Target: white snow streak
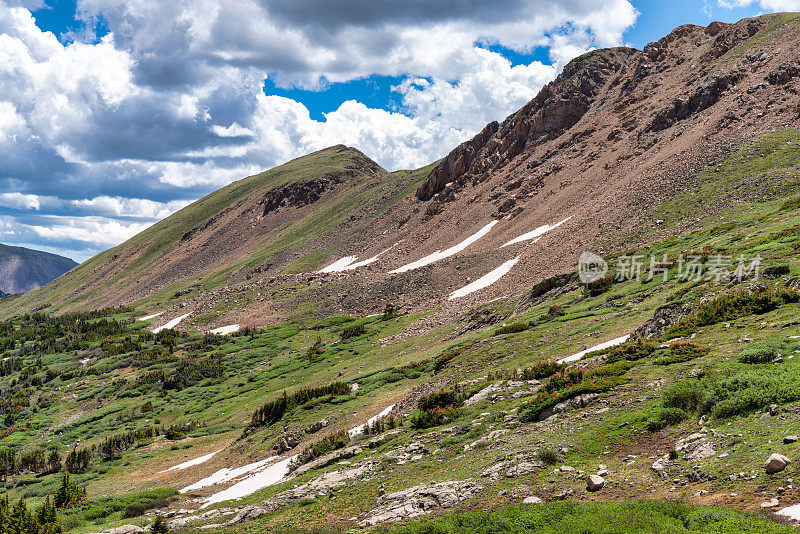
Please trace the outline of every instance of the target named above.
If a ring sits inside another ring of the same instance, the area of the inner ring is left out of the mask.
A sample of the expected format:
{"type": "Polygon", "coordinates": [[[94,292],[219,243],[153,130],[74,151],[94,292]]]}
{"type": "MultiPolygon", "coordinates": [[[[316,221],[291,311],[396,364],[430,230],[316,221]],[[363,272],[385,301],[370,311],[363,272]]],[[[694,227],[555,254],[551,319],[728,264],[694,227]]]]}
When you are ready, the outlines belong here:
{"type": "Polygon", "coordinates": [[[443,251],[439,250],[414,262],[405,265],[389,272],[389,274],[401,273],[420,268],[441,260],[454,255],[464,250],[470,245],[485,236],[499,221],[496,220],[489,223],[472,235],[458,244],[443,251]]]}
{"type": "Polygon", "coordinates": [[[190,316],[192,312],[186,314],[172,320],[161,326],[151,330],[152,333],[157,333],[165,329],[169,329],[173,328],[178,325],[181,321],[190,316]]]}
{"type": "Polygon", "coordinates": [[[222,335],[226,335],[234,333],[239,331],[241,325],[235,324],[231,324],[233,325],[229,325],[210,330],[206,333],[213,334],[222,335]]]}
{"type": "Polygon", "coordinates": [[[590,352],[604,349],[618,345],[623,343],[629,339],[630,334],[628,334],[597,345],[585,350],[559,360],[558,363],[568,363],[579,360],[584,356],[590,352]]]}
{"type": "Polygon", "coordinates": [[[275,460],[275,457],[271,457],[237,468],[224,468],[217,471],[205,478],[180,490],[181,494],[191,491],[218,484],[229,482],[244,476],[254,471],[259,471],[265,468],[269,464],[275,460]]]}
{"type": "Polygon", "coordinates": [[[350,265],[358,259],[356,256],[347,256],[338,260],[326,267],[317,272],[318,274],[335,272],[340,272],[350,265]]]}
{"type": "Polygon", "coordinates": [[[281,481],[289,472],[289,465],[297,456],[296,455],[275,462],[276,458],[269,458],[272,462],[267,465],[250,476],[238,482],[232,486],[226,489],[213,494],[205,500],[201,508],[205,508],[213,504],[230,500],[240,499],[253,493],[261,489],[281,481]]]}
{"type": "Polygon", "coordinates": [[[379,259],[381,255],[387,252],[396,246],[396,242],[395,244],[372,257],[362,261],[354,263],[358,258],[355,256],[347,256],[340,259],[319,271],[318,274],[336,272],[341,272],[356,269],[373,263],[379,259]]]}
{"type": "Polygon", "coordinates": [[[547,224],[541,226],[530,232],[519,236],[504,244],[501,248],[504,247],[537,238],[541,236],[547,232],[556,228],[568,221],[571,217],[571,216],[551,226],[547,224]]]}
{"type": "Polygon", "coordinates": [[[395,403],[386,408],[376,415],[371,418],[365,423],[352,428],[348,430],[348,434],[351,439],[360,434],[368,427],[374,423],[379,419],[388,415],[392,410],[395,406],[395,403]]]}
{"type": "Polygon", "coordinates": [[[455,291],[448,296],[448,300],[452,300],[463,297],[484,288],[489,287],[510,271],[513,266],[518,262],[520,257],[519,256],[505,262],[495,269],[467,285],[455,291]]]}
{"type": "Polygon", "coordinates": [[[158,317],[164,313],[163,311],[156,313],[138,318],[137,321],[145,321],[158,317]]]}
{"type": "Polygon", "coordinates": [[[219,450],[208,454],[182,463],[171,467],[158,473],[164,473],[175,470],[181,470],[197,465],[201,464],[209,460],[223,449],[219,450]]]}

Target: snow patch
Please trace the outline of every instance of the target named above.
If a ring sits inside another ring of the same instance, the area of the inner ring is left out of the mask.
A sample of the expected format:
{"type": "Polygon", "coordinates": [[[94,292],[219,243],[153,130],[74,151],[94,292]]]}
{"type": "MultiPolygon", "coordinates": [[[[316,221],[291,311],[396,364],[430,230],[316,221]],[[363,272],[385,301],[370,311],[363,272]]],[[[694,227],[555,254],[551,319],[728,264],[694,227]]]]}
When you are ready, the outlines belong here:
{"type": "Polygon", "coordinates": [[[572,218],[571,216],[551,226],[551,225],[546,224],[537,228],[532,231],[517,237],[504,244],[501,248],[526,241],[538,238],[544,234],[560,226],[572,218]]]}
{"type": "Polygon", "coordinates": [[[268,486],[272,485],[281,481],[289,472],[289,467],[291,463],[297,456],[295,455],[276,462],[276,458],[269,458],[270,463],[265,465],[253,474],[226,489],[213,494],[206,499],[202,505],[201,509],[205,508],[213,504],[225,501],[240,499],[268,486]]]}
{"type": "Polygon", "coordinates": [[[624,343],[630,338],[630,334],[622,336],[597,345],[585,350],[559,360],[558,363],[564,364],[579,360],[588,353],[591,352],[608,348],[624,343]]]}
{"type": "Polygon", "coordinates": [[[191,485],[187,486],[180,490],[180,494],[214,485],[233,481],[251,473],[255,471],[259,471],[265,468],[269,464],[274,461],[275,457],[271,457],[237,468],[225,468],[221,469],[191,485]]]}
{"type": "Polygon", "coordinates": [[[347,431],[351,439],[360,434],[364,432],[364,430],[377,421],[377,420],[386,416],[390,413],[395,406],[395,403],[386,408],[376,415],[372,417],[365,423],[354,427],[347,431]]]}
{"type": "Polygon", "coordinates": [[[381,255],[387,252],[396,246],[397,242],[395,244],[372,257],[356,263],[357,257],[355,256],[347,256],[320,270],[317,274],[336,272],[342,272],[356,269],[373,263],[379,259],[381,255]]]}
{"type": "Polygon", "coordinates": [[[800,521],[800,504],[795,504],[790,506],[782,508],[775,513],[782,516],[787,517],[795,521],[800,521]]]}
{"type": "Polygon", "coordinates": [[[159,472],[159,474],[164,473],[175,470],[181,470],[197,465],[201,464],[209,460],[218,453],[225,449],[221,449],[219,450],[208,454],[182,463],[171,467],[165,470],[159,472]]]}
{"type": "Polygon", "coordinates": [[[163,311],[152,314],[144,316],[137,319],[135,320],[140,321],[146,321],[158,317],[164,313],[163,311]]]}
{"type": "Polygon", "coordinates": [[[414,262],[405,265],[389,272],[389,274],[394,274],[401,273],[420,268],[454,255],[464,250],[470,245],[485,236],[499,221],[496,220],[489,223],[460,243],[443,251],[439,250],[414,262]]]}
{"type": "Polygon", "coordinates": [[[155,328],[150,331],[153,333],[157,333],[165,329],[169,329],[173,328],[186,318],[191,315],[192,311],[186,314],[176,318],[159,327],[155,328]]]}
{"type": "Polygon", "coordinates": [[[241,326],[237,324],[232,324],[234,325],[229,325],[210,330],[206,333],[213,334],[222,335],[226,335],[234,333],[239,331],[240,327],[241,326]]]}
{"type": "Polygon", "coordinates": [[[338,260],[317,272],[318,274],[327,273],[338,272],[342,271],[358,259],[356,256],[347,256],[338,260]]]}
{"type": "Polygon", "coordinates": [[[520,257],[519,256],[505,262],[495,269],[460,289],[455,291],[448,296],[448,300],[452,300],[463,297],[484,288],[489,287],[510,271],[513,266],[519,261],[520,257]]]}

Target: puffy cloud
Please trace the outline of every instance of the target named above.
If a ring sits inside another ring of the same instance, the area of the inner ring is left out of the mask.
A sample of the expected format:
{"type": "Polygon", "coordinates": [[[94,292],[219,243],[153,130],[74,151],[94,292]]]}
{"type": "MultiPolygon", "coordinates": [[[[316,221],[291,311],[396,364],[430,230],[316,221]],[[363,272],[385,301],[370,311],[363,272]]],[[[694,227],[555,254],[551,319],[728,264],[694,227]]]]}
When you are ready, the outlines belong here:
{"type": "Polygon", "coordinates": [[[313,150],[340,143],[356,146],[389,170],[416,167],[433,161],[491,121],[501,119],[525,103],[573,56],[595,47],[617,44],[638,15],[628,0],[498,0],[492,4],[475,0],[307,0],[243,0],[235,3],[218,0],[77,0],[77,8],[86,28],[61,39],[38,28],[30,10],[42,6],[37,0],[0,0],[0,191],[0,238],[17,244],[34,243],[71,252],[82,258],[129,236],[211,190],[313,150]],[[301,101],[263,94],[263,81],[268,77],[281,87],[322,89],[328,85],[373,76],[400,77],[394,89],[401,109],[375,109],[351,99],[315,121],[301,101]],[[552,65],[539,62],[513,66],[503,55],[485,48],[497,44],[524,54],[540,47],[549,48],[552,65]],[[99,39],[91,34],[100,19],[110,32],[99,39]]]}
{"type": "Polygon", "coordinates": [[[726,8],[738,8],[747,7],[753,5],[757,5],[762,9],[769,12],[781,12],[800,11],[800,0],[719,0],[719,5],[726,8]]]}

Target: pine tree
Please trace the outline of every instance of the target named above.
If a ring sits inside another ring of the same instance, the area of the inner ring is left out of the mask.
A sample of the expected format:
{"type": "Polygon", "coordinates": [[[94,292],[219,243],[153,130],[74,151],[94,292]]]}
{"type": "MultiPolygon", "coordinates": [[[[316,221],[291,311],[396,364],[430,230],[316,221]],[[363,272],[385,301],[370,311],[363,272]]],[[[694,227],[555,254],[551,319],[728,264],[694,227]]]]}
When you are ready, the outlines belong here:
{"type": "Polygon", "coordinates": [[[168,526],[165,520],[161,516],[157,516],[150,529],[151,534],[168,534],[169,530],[168,526]]]}

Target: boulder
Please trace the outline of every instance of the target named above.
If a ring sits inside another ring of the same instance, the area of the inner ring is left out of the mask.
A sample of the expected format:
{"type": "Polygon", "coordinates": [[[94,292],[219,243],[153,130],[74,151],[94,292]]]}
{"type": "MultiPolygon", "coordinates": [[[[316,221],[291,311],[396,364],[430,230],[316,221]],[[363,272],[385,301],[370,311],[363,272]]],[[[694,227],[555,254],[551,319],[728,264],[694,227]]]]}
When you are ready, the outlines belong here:
{"type": "Polygon", "coordinates": [[[783,438],[783,443],[786,444],[790,444],[794,443],[798,441],[798,436],[796,435],[788,435],[783,438]]]}
{"type": "Polygon", "coordinates": [[[764,466],[766,473],[771,474],[777,473],[782,471],[789,465],[790,461],[787,457],[781,454],[777,453],[772,453],[766,461],[764,466]]]}
{"type": "Polygon", "coordinates": [[[602,476],[598,475],[590,475],[587,479],[587,491],[594,492],[598,491],[603,488],[605,484],[605,480],[602,476]]]}
{"type": "Polygon", "coordinates": [[[776,507],[779,505],[779,501],[777,498],[773,498],[769,501],[768,501],[761,503],[760,507],[763,509],[768,509],[776,507]]]}
{"type": "Polygon", "coordinates": [[[528,496],[530,497],[526,497],[523,501],[524,504],[541,504],[544,502],[539,497],[535,496],[528,496]]]}

